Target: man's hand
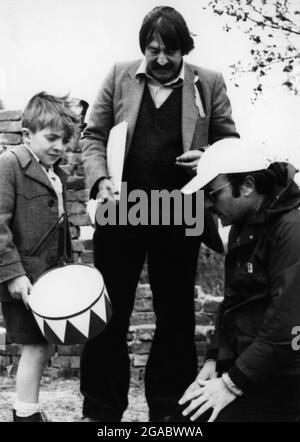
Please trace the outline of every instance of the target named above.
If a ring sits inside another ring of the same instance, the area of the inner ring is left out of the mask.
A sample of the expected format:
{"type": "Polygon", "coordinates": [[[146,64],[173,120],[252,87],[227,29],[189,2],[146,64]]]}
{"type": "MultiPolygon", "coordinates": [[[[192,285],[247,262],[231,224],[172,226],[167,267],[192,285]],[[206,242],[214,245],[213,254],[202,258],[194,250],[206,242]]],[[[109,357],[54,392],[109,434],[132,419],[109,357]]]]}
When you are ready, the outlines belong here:
{"type": "Polygon", "coordinates": [[[205,362],[202,368],[198,374],[194,382],[188,387],[183,396],[184,397],[189,395],[194,391],[199,389],[199,381],[204,380],[208,380],[213,379],[217,377],[216,366],[216,361],[211,359],[210,359],[206,361],[205,362]]]}
{"type": "Polygon", "coordinates": [[[193,413],[190,418],[193,422],[203,414],[203,413],[212,408],[213,410],[208,422],[211,422],[215,420],[221,410],[238,397],[229,390],[221,378],[215,378],[207,381],[203,380],[198,380],[198,388],[189,393],[185,392],[181,399],[179,400],[179,404],[182,405],[189,401],[191,401],[185,410],[181,413],[185,416],[193,413]]]}
{"type": "Polygon", "coordinates": [[[23,300],[24,303],[27,308],[29,308],[28,301],[28,297],[31,291],[32,287],[32,285],[29,279],[26,275],[22,275],[22,276],[17,277],[9,281],[8,281],[7,285],[9,292],[12,297],[13,298],[17,300],[23,300]]]}
{"type": "Polygon", "coordinates": [[[100,201],[104,203],[108,201],[115,201],[115,196],[114,187],[112,181],[108,178],[104,178],[99,181],[97,199],[102,200],[100,201]]]}
{"type": "Polygon", "coordinates": [[[196,174],[197,168],[197,164],[203,153],[202,151],[198,150],[190,150],[177,157],[176,160],[175,164],[185,169],[192,175],[196,174]]]}

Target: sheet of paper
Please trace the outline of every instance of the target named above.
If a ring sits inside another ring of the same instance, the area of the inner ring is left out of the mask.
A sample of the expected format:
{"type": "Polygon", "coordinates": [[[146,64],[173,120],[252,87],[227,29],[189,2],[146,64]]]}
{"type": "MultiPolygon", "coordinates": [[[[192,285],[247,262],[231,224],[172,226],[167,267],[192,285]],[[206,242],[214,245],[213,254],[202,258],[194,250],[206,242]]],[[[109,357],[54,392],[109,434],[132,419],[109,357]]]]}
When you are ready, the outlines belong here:
{"type": "Polygon", "coordinates": [[[114,185],[115,191],[119,193],[116,195],[116,199],[120,198],[122,176],[123,170],[125,150],[127,131],[128,124],[125,120],[112,128],[110,132],[107,147],[107,164],[108,172],[112,179],[114,185]]]}

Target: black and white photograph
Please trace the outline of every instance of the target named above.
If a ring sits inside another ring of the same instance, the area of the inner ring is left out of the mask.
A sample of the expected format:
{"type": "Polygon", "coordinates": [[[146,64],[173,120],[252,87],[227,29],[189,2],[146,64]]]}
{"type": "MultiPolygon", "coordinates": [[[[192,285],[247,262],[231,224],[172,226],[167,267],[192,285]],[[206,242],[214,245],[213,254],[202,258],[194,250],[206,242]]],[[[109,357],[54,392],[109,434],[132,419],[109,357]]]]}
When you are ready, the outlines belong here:
{"type": "Polygon", "coordinates": [[[84,431],[98,439],[157,437],[204,437],[216,429],[207,422],[300,422],[300,0],[33,0],[0,0],[0,422],[36,422],[95,423],[84,431]]]}

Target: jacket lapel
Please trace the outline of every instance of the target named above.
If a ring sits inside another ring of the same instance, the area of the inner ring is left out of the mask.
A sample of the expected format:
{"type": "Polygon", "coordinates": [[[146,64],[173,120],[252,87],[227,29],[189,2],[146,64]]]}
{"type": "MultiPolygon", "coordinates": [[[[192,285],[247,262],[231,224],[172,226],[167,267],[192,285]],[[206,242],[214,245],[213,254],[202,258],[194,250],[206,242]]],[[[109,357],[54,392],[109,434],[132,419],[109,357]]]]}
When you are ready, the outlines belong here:
{"type": "Polygon", "coordinates": [[[12,151],[18,159],[21,166],[24,170],[25,175],[38,182],[42,184],[52,191],[51,192],[55,194],[55,192],[46,174],[42,169],[38,162],[24,146],[19,146],[12,151]]]}
{"type": "Polygon", "coordinates": [[[140,107],[141,101],[143,96],[145,85],[145,80],[142,78],[135,78],[135,72],[128,73],[128,74],[127,79],[123,82],[122,87],[122,92],[124,113],[125,119],[128,123],[128,129],[126,147],[126,153],[127,153],[131,144],[134,131],[140,107]]]}
{"type": "Polygon", "coordinates": [[[182,129],[183,147],[184,153],[190,149],[192,142],[198,117],[198,110],[195,103],[195,95],[194,78],[194,74],[188,65],[185,62],[185,69],[183,86],[182,107],[182,129]]]}

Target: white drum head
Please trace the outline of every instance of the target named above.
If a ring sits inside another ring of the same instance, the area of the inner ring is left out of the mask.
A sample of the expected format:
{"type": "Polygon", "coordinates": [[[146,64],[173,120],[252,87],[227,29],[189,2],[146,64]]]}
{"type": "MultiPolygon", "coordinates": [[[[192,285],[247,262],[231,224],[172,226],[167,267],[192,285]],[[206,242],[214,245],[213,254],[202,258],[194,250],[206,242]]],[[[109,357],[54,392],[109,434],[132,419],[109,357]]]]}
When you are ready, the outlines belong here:
{"type": "Polygon", "coordinates": [[[47,272],[40,277],[33,286],[29,299],[29,304],[32,310],[36,320],[42,332],[49,342],[61,344],[76,344],[94,336],[103,330],[111,316],[111,308],[110,301],[107,294],[101,273],[95,268],[91,266],[82,264],[70,264],[65,266],[53,269],[47,272]]]}
{"type": "Polygon", "coordinates": [[[34,285],[30,297],[30,306],[34,312],[45,317],[56,319],[62,317],[68,317],[75,315],[84,310],[94,302],[99,296],[103,289],[104,284],[102,276],[94,267],[78,264],[71,264],[48,271],[41,277],[37,281],[34,285]]]}

